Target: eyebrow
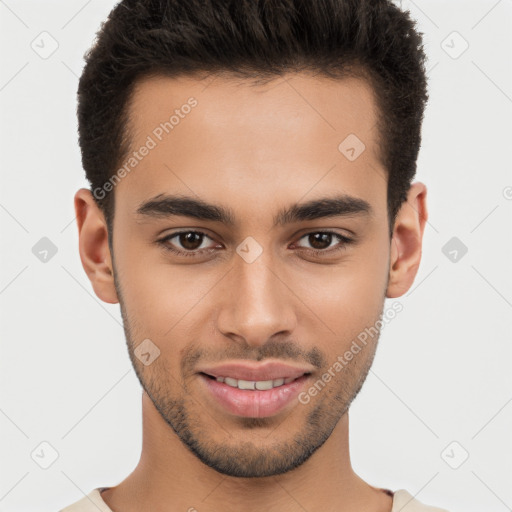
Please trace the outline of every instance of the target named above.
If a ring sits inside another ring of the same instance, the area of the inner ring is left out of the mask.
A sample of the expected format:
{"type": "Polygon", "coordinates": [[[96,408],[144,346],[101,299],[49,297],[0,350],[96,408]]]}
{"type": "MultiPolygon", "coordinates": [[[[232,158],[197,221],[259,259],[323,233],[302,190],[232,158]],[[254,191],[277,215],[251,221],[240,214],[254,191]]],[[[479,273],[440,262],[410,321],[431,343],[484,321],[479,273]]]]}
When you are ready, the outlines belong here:
{"type": "MultiPolygon", "coordinates": [[[[219,222],[231,226],[236,225],[234,212],[229,208],[219,205],[208,203],[203,200],[188,196],[159,194],[155,197],[141,203],[135,212],[139,216],[153,218],[169,218],[175,216],[189,217],[200,220],[219,222]]],[[[371,217],[375,214],[370,204],[363,199],[345,194],[328,197],[312,200],[304,203],[297,203],[281,209],[273,219],[274,226],[286,225],[297,222],[314,220],[324,218],[347,216],[362,216],[371,217]]]]}

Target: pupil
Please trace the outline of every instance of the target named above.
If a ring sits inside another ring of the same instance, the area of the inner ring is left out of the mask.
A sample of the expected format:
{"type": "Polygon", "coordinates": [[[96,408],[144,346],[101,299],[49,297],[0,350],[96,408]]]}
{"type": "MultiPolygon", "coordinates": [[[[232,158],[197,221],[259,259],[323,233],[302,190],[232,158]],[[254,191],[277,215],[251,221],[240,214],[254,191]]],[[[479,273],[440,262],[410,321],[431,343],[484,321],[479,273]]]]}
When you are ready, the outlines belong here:
{"type": "Polygon", "coordinates": [[[332,238],[332,233],[316,233],[309,236],[309,241],[312,247],[316,249],[323,249],[327,248],[331,244],[332,238]],[[320,246],[317,245],[320,241],[320,246]]]}
{"type": "Polygon", "coordinates": [[[188,249],[193,250],[197,249],[201,244],[202,235],[198,233],[188,232],[190,233],[181,234],[180,237],[180,242],[184,248],[188,249]],[[199,244],[197,244],[197,240],[199,240],[199,244]],[[194,239],[196,239],[195,241],[194,243],[194,239]]]}

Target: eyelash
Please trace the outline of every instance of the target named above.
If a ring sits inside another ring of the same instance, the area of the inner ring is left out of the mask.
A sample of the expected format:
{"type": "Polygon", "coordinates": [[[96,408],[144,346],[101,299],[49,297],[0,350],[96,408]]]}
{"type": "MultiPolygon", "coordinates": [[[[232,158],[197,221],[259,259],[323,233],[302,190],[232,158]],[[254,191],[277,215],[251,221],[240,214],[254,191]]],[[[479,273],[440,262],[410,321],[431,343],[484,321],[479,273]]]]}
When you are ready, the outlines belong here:
{"type": "MultiPolygon", "coordinates": [[[[180,256],[191,257],[197,257],[202,253],[210,253],[216,250],[213,248],[196,250],[194,251],[182,251],[174,248],[167,243],[172,239],[180,235],[194,233],[210,238],[206,233],[199,231],[189,230],[187,231],[180,231],[169,235],[157,241],[164,249],[180,256]]],[[[314,249],[300,248],[317,256],[323,256],[327,254],[331,255],[340,251],[346,250],[346,246],[351,244],[355,241],[336,232],[328,230],[323,230],[321,231],[314,231],[307,233],[300,237],[300,240],[312,234],[331,234],[338,238],[341,243],[341,245],[333,249],[314,249]]]]}

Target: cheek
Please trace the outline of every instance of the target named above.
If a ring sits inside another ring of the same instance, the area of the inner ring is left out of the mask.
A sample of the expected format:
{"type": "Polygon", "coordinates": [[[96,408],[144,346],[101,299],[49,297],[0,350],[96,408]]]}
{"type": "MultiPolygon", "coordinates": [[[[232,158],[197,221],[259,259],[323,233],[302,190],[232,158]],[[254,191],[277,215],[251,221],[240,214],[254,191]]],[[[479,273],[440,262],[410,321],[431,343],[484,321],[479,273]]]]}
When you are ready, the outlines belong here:
{"type": "Polygon", "coordinates": [[[308,299],[304,301],[312,311],[305,312],[314,325],[307,322],[305,328],[323,333],[329,337],[331,349],[325,349],[332,353],[331,358],[343,353],[359,335],[376,324],[383,310],[388,272],[387,271],[387,251],[380,249],[384,256],[378,257],[376,248],[361,250],[357,251],[357,255],[346,259],[343,265],[323,268],[322,275],[317,271],[316,275],[309,274],[304,282],[297,276],[297,282],[304,283],[300,293],[308,299]]]}
{"type": "Polygon", "coordinates": [[[145,338],[163,341],[186,339],[192,335],[192,330],[198,328],[194,322],[209,291],[216,283],[214,272],[203,272],[200,280],[194,266],[174,266],[166,263],[165,258],[160,252],[145,247],[146,255],[141,251],[127,249],[121,257],[116,259],[116,269],[119,275],[124,306],[129,315],[132,328],[136,330],[137,338],[145,338]],[[138,256],[128,257],[129,253],[138,256]]]}
{"type": "Polygon", "coordinates": [[[348,319],[356,324],[374,316],[381,308],[383,303],[388,274],[387,261],[387,253],[381,251],[384,257],[370,256],[377,254],[375,250],[368,251],[366,257],[361,250],[346,258],[342,264],[323,268],[319,267],[314,271],[310,271],[306,274],[296,276],[295,283],[302,283],[302,295],[308,298],[307,303],[314,305],[315,309],[325,314],[339,323],[345,323],[348,319]]]}

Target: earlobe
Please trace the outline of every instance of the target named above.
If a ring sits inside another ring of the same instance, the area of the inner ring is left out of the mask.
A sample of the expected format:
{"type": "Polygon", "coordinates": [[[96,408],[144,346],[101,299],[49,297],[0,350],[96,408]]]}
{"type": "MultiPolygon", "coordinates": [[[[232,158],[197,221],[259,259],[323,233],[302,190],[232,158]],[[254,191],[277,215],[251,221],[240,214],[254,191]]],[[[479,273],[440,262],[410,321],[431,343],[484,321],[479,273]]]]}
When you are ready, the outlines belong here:
{"type": "Polygon", "coordinates": [[[95,293],[102,301],[114,304],[119,302],[114,283],[112,261],[108,240],[108,232],[106,222],[103,213],[95,202],[90,190],[83,188],[75,192],[74,203],[79,235],[79,252],[82,265],[93,287],[95,293]]]}
{"type": "Polygon", "coordinates": [[[414,281],[421,261],[423,232],[428,216],[426,201],[427,189],[423,183],[417,182],[410,186],[406,202],[404,202],[396,218],[391,245],[391,252],[388,284],[386,297],[391,298],[400,297],[409,290],[414,281]]]}

